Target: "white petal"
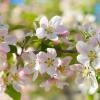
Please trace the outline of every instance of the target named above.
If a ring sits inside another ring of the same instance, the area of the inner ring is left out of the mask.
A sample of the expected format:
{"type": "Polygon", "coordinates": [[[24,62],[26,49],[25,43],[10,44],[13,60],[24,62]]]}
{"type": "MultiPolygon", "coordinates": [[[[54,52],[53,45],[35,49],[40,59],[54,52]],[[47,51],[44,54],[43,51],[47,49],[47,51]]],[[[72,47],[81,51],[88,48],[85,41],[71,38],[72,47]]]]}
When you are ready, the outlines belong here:
{"type": "Polygon", "coordinates": [[[61,59],[60,58],[56,58],[53,63],[54,67],[56,67],[56,68],[60,66],[61,64],[61,59]]]}
{"type": "Polygon", "coordinates": [[[56,75],[56,71],[54,67],[52,67],[54,66],[50,67],[47,69],[47,73],[52,77],[54,77],[56,75]]]}
{"type": "Polygon", "coordinates": [[[9,35],[5,36],[5,42],[8,44],[15,44],[17,41],[16,37],[13,35],[9,35]]]}
{"type": "Polygon", "coordinates": [[[98,38],[100,37],[94,36],[89,39],[88,43],[94,47],[97,46],[99,41],[98,42],[98,38]]]}
{"type": "Polygon", "coordinates": [[[6,53],[10,51],[10,50],[9,46],[5,43],[1,43],[3,44],[0,44],[0,51],[1,51],[6,53]]]}
{"type": "Polygon", "coordinates": [[[46,53],[45,52],[41,52],[41,50],[37,55],[37,60],[39,60],[41,62],[45,62],[47,59],[48,58],[46,53]]]}
{"type": "Polygon", "coordinates": [[[33,79],[31,80],[35,81],[37,79],[39,72],[36,70],[34,70],[34,72],[33,79]]]}
{"type": "Polygon", "coordinates": [[[6,25],[0,25],[0,36],[6,36],[8,33],[8,26],[6,25]]]}
{"type": "Polygon", "coordinates": [[[46,65],[41,63],[41,64],[38,65],[39,71],[42,75],[43,74],[47,71],[47,66],[46,65]]]}
{"type": "Polygon", "coordinates": [[[67,28],[61,25],[57,26],[55,30],[56,30],[57,34],[63,35],[64,33],[68,34],[69,32],[68,33],[67,28]]]}
{"type": "Polygon", "coordinates": [[[79,62],[84,65],[85,63],[89,61],[88,57],[84,55],[78,55],[77,58],[78,62],[79,62]]]}
{"type": "Polygon", "coordinates": [[[98,34],[97,35],[97,39],[100,44],[100,33],[98,34]]]}
{"type": "Polygon", "coordinates": [[[100,69],[100,58],[97,58],[93,63],[92,61],[92,65],[96,70],[99,69],[100,69]]]}
{"type": "Polygon", "coordinates": [[[78,52],[86,55],[88,53],[89,49],[90,49],[88,45],[82,41],[79,41],[76,45],[77,50],[78,52]]]}
{"type": "Polygon", "coordinates": [[[22,59],[26,62],[30,60],[29,54],[27,53],[23,53],[21,57],[22,57],[22,59]]]}
{"type": "Polygon", "coordinates": [[[28,66],[24,66],[24,69],[25,73],[30,74],[34,73],[33,72],[33,70],[32,70],[34,66],[26,65],[28,66]]]}
{"type": "Polygon", "coordinates": [[[60,24],[61,26],[61,22],[62,20],[60,16],[55,16],[50,20],[50,24],[49,22],[50,26],[51,26],[56,29],[60,24]]]}
{"type": "Polygon", "coordinates": [[[14,81],[13,86],[13,88],[18,92],[22,91],[21,90],[21,85],[20,87],[19,83],[15,83],[14,81]]]}
{"type": "Polygon", "coordinates": [[[93,71],[91,74],[91,86],[89,90],[90,95],[91,94],[94,94],[98,88],[98,85],[95,74],[93,71]]]}
{"type": "Polygon", "coordinates": [[[48,20],[45,16],[41,18],[40,21],[40,27],[47,28],[48,26],[48,20]]]}
{"type": "Polygon", "coordinates": [[[55,58],[57,55],[56,50],[53,48],[47,48],[47,51],[48,57],[53,58],[55,58]]]}
{"type": "Polygon", "coordinates": [[[58,37],[56,33],[51,33],[53,34],[49,34],[48,33],[47,38],[53,41],[57,41],[58,39],[58,37]]]}
{"type": "Polygon", "coordinates": [[[36,60],[36,56],[33,52],[29,52],[29,56],[31,61],[34,60],[36,60]]]}
{"type": "Polygon", "coordinates": [[[46,37],[46,33],[44,29],[42,28],[38,28],[36,31],[36,36],[41,39],[45,37],[46,37]]]}

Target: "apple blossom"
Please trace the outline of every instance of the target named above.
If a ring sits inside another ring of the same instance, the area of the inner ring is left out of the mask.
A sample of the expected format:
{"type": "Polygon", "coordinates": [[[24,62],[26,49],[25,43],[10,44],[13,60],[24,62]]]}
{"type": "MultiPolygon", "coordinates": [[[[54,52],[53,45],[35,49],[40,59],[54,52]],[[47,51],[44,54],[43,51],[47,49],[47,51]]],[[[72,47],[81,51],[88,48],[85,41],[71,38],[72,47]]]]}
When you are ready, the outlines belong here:
{"type": "Polygon", "coordinates": [[[67,75],[67,70],[69,67],[69,63],[70,63],[72,58],[69,56],[66,57],[61,60],[61,63],[59,67],[57,67],[57,75],[55,75],[55,78],[58,79],[65,77],[66,79],[67,75]]]}
{"type": "MultiPolygon", "coordinates": [[[[71,85],[67,83],[71,81],[72,81],[72,83],[76,85],[74,82],[76,82],[79,89],[86,93],[92,94],[96,93],[96,92],[99,87],[98,88],[98,83],[96,78],[98,69],[100,69],[100,33],[95,31],[93,26],[93,31],[90,26],[83,23],[78,24],[78,22],[83,22],[84,18],[80,15],[79,17],[75,16],[76,21],[72,20],[76,23],[74,28],[78,28],[78,29],[75,30],[75,38],[70,36],[66,36],[71,34],[71,30],[73,34],[73,27],[71,28],[69,33],[66,28],[63,24],[61,17],[57,16],[52,17],[49,21],[45,16],[40,19],[38,29],[36,26],[36,31],[35,36],[32,32],[26,33],[28,34],[24,33],[21,29],[21,32],[23,32],[23,37],[17,41],[15,37],[13,34],[10,34],[14,32],[8,33],[8,26],[0,23],[0,92],[4,92],[8,86],[8,85],[12,85],[15,90],[22,93],[22,89],[26,86],[31,85],[32,81],[34,81],[40,76],[42,76],[45,80],[44,76],[47,75],[46,79],[40,86],[46,89],[47,90],[49,90],[52,85],[56,85],[58,88],[63,89],[63,87],[67,85],[69,86],[71,85]],[[76,30],[77,30],[86,32],[85,34],[87,36],[89,32],[89,37],[84,39],[78,31],[78,35],[76,30]],[[48,39],[46,44],[44,40],[41,41],[40,39],[48,39]],[[82,28],[79,30],[78,26],[82,28]],[[36,38],[37,35],[39,39],[36,38]],[[78,57],[77,53],[79,53],[78,57]],[[81,18],[79,19],[76,18],[81,18]],[[48,40],[53,40],[51,41],[48,40]],[[77,60],[76,58],[77,55],[77,60]]],[[[15,32],[20,33],[18,30],[15,32]]],[[[18,35],[17,33],[18,37],[21,37],[18,35]]]]}
{"type": "Polygon", "coordinates": [[[16,37],[14,35],[8,34],[8,26],[6,25],[0,25],[0,45],[1,43],[6,44],[15,44],[16,42],[16,37]]]}
{"type": "Polygon", "coordinates": [[[100,67],[100,49],[99,45],[95,45],[95,42],[91,41],[93,42],[84,43],[86,42],[80,41],[76,44],[77,51],[80,53],[77,57],[77,59],[80,63],[85,64],[88,60],[90,62],[92,67],[94,67],[94,69],[99,69],[100,67]]]}
{"type": "Polygon", "coordinates": [[[56,50],[53,48],[47,48],[47,53],[43,52],[42,51],[37,54],[37,66],[40,73],[42,74],[46,72],[52,77],[56,74],[56,72],[57,66],[58,68],[61,62],[62,61],[58,58],[57,57],[56,50]]]}
{"type": "Polygon", "coordinates": [[[36,80],[38,76],[38,72],[36,64],[36,60],[37,58],[35,54],[31,51],[29,52],[25,52],[22,54],[22,58],[24,62],[24,71],[28,73],[29,74],[35,74],[33,76],[33,80],[36,80]]]}
{"type": "Polygon", "coordinates": [[[81,65],[81,69],[78,73],[77,76],[76,81],[78,85],[78,86],[82,91],[83,92],[91,94],[94,94],[98,88],[98,83],[96,79],[96,75],[94,69],[88,64],[90,63],[85,63],[87,64],[81,65]]]}
{"type": "Polygon", "coordinates": [[[30,84],[32,79],[32,77],[27,73],[26,73],[24,69],[16,69],[18,68],[13,66],[13,68],[11,68],[10,73],[8,77],[8,80],[10,84],[12,84],[15,89],[15,90],[20,92],[22,88],[22,86],[25,86],[26,84],[30,84]]]}
{"type": "Polygon", "coordinates": [[[59,34],[63,35],[67,34],[67,30],[66,29],[63,25],[61,18],[62,17],[56,16],[54,16],[49,22],[48,20],[45,16],[41,18],[40,21],[40,27],[36,29],[36,36],[41,39],[46,38],[54,41],[57,40],[58,40],[58,35],[61,35],[59,34]]]}

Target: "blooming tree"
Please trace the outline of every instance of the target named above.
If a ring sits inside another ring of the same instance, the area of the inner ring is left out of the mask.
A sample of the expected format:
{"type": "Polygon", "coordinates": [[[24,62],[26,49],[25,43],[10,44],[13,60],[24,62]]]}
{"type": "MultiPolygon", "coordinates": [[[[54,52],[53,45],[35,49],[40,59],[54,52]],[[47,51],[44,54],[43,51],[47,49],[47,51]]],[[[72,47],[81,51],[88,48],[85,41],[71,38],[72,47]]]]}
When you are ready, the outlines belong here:
{"type": "Polygon", "coordinates": [[[39,78],[39,77],[46,76],[46,80],[44,77],[42,84],[41,82],[39,86],[45,88],[45,90],[49,90],[53,85],[55,85],[59,88],[62,89],[66,86],[70,86],[69,81],[69,79],[73,78],[72,82],[76,87],[77,85],[77,89],[84,93],[93,94],[97,92],[98,92],[99,88],[100,76],[100,35],[99,31],[95,30],[95,31],[91,29],[91,23],[90,26],[86,27],[82,24],[80,26],[78,33],[79,33],[76,38],[76,35],[72,41],[70,35],[74,32],[65,26],[62,19],[60,16],[55,16],[48,21],[47,17],[43,16],[36,22],[34,22],[35,32],[32,32],[28,34],[24,34],[24,36],[20,42],[13,33],[9,33],[9,27],[3,23],[0,23],[0,92],[5,92],[12,96],[14,98],[12,94],[12,91],[17,96],[16,100],[20,100],[21,93],[23,88],[24,87],[31,84],[39,78]]]}

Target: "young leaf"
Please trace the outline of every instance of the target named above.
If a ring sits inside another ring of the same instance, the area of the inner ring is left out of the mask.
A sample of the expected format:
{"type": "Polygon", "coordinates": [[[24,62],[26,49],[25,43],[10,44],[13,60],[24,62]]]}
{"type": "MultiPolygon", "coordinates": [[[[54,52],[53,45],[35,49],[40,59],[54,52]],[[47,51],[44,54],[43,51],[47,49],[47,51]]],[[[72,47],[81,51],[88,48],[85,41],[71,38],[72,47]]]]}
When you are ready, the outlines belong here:
{"type": "Polygon", "coordinates": [[[16,46],[12,45],[9,45],[10,49],[10,52],[13,53],[17,53],[17,49],[16,46]]]}
{"type": "Polygon", "coordinates": [[[11,97],[12,97],[13,100],[21,100],[21,93],[17,92],[13,87],[12,85],[8,85],[6,91],[7,94],[11,97]]]}

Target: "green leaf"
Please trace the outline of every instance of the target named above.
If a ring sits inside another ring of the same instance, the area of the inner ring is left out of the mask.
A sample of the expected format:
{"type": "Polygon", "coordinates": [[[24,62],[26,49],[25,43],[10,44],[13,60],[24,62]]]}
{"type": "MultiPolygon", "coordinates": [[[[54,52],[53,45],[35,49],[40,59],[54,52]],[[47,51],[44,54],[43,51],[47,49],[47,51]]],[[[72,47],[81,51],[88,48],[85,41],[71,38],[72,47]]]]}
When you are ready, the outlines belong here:
{"type": "Polygon", "coordinates": [[[94,100],[94,95],[89,95],[88,93],[87,98],[87,100],[94,100]]]}
{"type": "Polygon", "coordinates": [[[13,64],[14,63],[13,56],[10,52],[7,54],[7,61],[9,65],[13,64]]]}
{"type": "Polygon", "coordinates": [[[10,52],[13,53],[17,53],[17,49],[16,46],[12,45],[9,45],[10,49],[10,52]]]}
{"type": "Polygon", "coordinates": [[[96,78],[98,82],[99,84],[100,82],[100,72],[98,70],[96,73],[96,78]]]}
{"type": "Polygon", "coordinates": [[[6,91],[7,94],[11,97],[12,97],[13,100],[21,100],[21,93],[17,92],[13,87],[12,85],[8,85],[6,91]]]}

